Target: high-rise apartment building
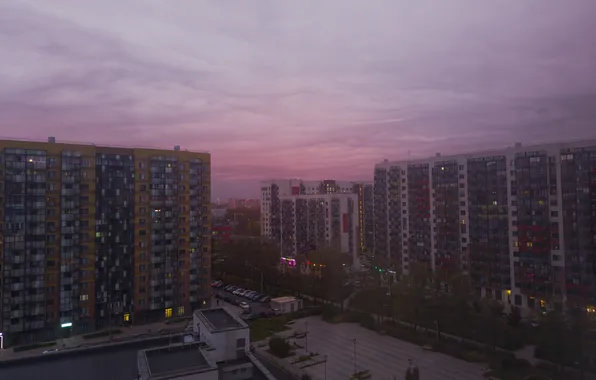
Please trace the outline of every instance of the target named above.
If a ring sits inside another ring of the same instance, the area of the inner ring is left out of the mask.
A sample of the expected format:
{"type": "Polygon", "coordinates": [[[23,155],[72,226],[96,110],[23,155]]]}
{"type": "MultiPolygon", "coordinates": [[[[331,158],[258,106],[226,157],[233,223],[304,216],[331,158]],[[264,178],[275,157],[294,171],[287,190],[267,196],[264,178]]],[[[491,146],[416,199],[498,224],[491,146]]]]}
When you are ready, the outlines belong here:
{"type": "Polygon", "coordinates": [[[281,238],[280,245],[282,257],[293,258],[300,254],[305,254],[329,246],[335,247],[352,258],[354,267],[358,267],[359,260],[358,255],[359,251],[358,242],[359,231],[358,218],[358,194],[337,193],[335,194],[313,194],[281,196],[281,238]]]}
{"type": "Polygon", "coordinates": [[[17,339],[50,339],[58,335],[62,325],[69,326],[77,333],[133,321],[145,321],[185,314],[208,299],[210,290],[210,155],[179,150],[133,149],[57,143],[51,137],[47,143],[0,140],[0,331],[17,339]]]}
{"type": "Polygon", "coordinates": [[[524,147],[519,144],[507,149],[450,156],[437,155],[427,159],[393,162],[385,161],[376,165],[374,175],[374,253],[394,260],[402,272],[408,272],[411,262],[423,263],[434,270],[444,269],[461,270],[470,274],[479,295],[493,298],[530,309],[550,308],[559,309],[568,304],[596,303],[596,140],[576,143],[563,143],[524,147]]]}
{"type": "Polygon", "coordinates": [[[282,240],[282,196],[288,201],[288,197],[297,197],[311,195],[352,194],[356,195],[356,206],[357,218],[355,222],[358,226],[357,235],[357,241],[358,254],[371,254],[373,243],[373,190],[372,183],[328,180],[312,181],[304,181],[300,179],[281,179],[277,180],[265,181],[261,183],[261,234],[280,244],[282,240]]]}

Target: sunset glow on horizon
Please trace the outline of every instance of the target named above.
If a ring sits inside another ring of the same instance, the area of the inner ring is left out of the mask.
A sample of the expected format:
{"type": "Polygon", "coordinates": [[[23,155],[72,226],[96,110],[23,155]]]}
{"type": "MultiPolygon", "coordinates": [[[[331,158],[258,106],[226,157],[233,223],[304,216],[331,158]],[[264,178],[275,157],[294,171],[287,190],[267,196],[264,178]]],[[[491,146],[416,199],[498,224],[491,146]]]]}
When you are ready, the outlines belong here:
{"type": "Polygon", "coordinates": [[[213,197],[259,196],[259,180],[288,177],[311,179],[372,180],[374,164],[386,158],[392,160],[505,147],[517,141],[529,144],[572,138],[596,138],[596,45],[590,37],[596,35],[596,2],[533,0],[486,3],[481,1],[337,0],[292,2],[249,1],[177,1],[175,6],[162,1],[108,0],[93,4],[72,0],[34,1],[17,0],[0,3],[0,51],[7,52],[0,61],[0,138],[45,140],[50,135],[61,141],[171,148],[176,144],[185,149],[212,153],[213,197]]]}

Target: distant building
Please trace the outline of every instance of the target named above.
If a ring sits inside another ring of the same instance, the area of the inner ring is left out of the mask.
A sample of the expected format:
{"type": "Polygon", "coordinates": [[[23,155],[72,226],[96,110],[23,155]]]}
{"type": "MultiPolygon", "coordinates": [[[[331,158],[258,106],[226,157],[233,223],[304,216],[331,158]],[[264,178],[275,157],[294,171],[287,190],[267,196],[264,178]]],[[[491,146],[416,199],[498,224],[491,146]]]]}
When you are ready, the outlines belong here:
{"type": "Polygon", "coordinates": [[[232,227],[229,225],[214,225],[212,228],[212,235],[213,243],[216,244],[224,244],[229,242],[232,234],[232,227]]]}
{"type": "Polygon", "coordinates": [[[358,220],[358,198],[356,194],[323,194],[297,195],[281,196],[281,233],[280,246],[282,256],[286,258],[294,258],[299,254],[308,254],[308,252],[331,246],[350,256],[356,269],[359,265],[358,220]]]}
{"type": "MultiPolygon", "coordinates": [[[[344,251],[357,258],[363,253],[371,254],[373,243],[373,196],[372,183],[329,180],[311,181],[306,181],[299,179],[277,179],[279,180],[262,181],[261,186],[261,234],[280,244],[285,255],[293,255],[289,249],[292,244],[296,246],[294,254],[303,252],[306,247],[304,242],[297,241],[291,244],[282,236],[282,197],[288,205],[293,200],[295,212],[301,213],[301,203],[308,198],[314,200],[317,196],[340,195],[356,195],[352,199],[356,216],[352,219],[352,211],[347,212],[350,216],[351,226],[356,228],[355,236],[348,239],[354,244],[353,248],[347,243],[341,246],[344,251]]],[[[314,238],[310,238],[309,245],[321,247],[325,242],[317,238],[318,244],[313,244],[314,238]]],[[[306,215],[296,214],[297,222],[300,217],[302,221],[309,220],[306,215]]],[[[290,219],[286,216],[286,230],[290,219]]],[[[326,241],[326,243],[330,243],[331,235],[326,241]]],[[[310,216],[310,220],[314,220],[314,214],[310,216]]],[[[332,217],[324,216],[331,221],[332,217]]],[[[298,237],[303,233],[299,230],[298,237]]]]}
{"type": "Polygon", "coordinates": [[[229,209],[243,208],[252,209],[259,209],[260,207],[260,200],[258,199],[251,199],[235,198],[231,198],[228,200],[227,207],[229,209]]]}

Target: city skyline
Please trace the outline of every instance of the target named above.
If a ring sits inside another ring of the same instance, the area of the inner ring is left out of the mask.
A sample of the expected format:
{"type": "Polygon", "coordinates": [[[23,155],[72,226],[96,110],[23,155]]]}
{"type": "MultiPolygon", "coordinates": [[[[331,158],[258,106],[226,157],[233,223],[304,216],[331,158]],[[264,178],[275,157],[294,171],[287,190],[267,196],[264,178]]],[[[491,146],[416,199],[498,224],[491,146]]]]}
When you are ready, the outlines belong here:
{"type": "Polygon", "coordinates": [[[58,141],[90,142],[171,149],[175,144],[190,150],[211,152],[213,163],[213,198],[258,197],[260,180],[289,177],[371,180],[374,165],[384,159],[396,160],[487,149],[502,149],[518,141],[526,145],[570,139],[594,138],[596,79],[591,73],[596,51],[588,36],[596,33],[591,17],[596,11],[596,3],[541,1],[510,2],[507,6],[456,0],[443,5],[428,1],[415,2],[380,0],[366,4],[353,0],[304,3],[271,3],[248,1],[241,4],[178,2],[175,8],[156,2],[105,2],[95,7],[68,0],[46,3],[11,0],[0,5],[0,50],[9,52],[0,64],[0,137],[42,140],[55,135],[58,141]]]}

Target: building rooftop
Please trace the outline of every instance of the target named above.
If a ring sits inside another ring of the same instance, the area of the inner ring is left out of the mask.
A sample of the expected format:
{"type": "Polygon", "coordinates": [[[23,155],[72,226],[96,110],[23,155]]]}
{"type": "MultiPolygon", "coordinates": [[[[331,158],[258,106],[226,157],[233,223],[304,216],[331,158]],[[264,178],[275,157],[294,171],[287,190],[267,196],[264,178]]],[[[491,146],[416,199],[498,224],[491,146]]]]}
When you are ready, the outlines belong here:
{"type": "Polygon", "coordinates": [[[281,303],[290,302],[296,301],[296,297],[290,296],[282,296],[284,297],[280,297],[272,299],[270,300],[273,302],[281,303]]]}
{"type": "Polygon", "coordinates": [[[139,353],[139,371],[144,379],[157,378],[182,376],[183,374],[196,373],[217,369],[217,366],[209,361],[201,349],[202,343],[196,342],[188,344],[180,344],[144,350],[139,353]]]}
{"type": "Polygon", "coordinates": [[[214,308],[210,309],[202,309],[195,311],[195,315],[208,326],[210,326],[212,331],[220,331],[236,329],[248,328],[248,326],[245,322],[235,315],[222,308],[214,308]]]}

